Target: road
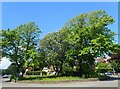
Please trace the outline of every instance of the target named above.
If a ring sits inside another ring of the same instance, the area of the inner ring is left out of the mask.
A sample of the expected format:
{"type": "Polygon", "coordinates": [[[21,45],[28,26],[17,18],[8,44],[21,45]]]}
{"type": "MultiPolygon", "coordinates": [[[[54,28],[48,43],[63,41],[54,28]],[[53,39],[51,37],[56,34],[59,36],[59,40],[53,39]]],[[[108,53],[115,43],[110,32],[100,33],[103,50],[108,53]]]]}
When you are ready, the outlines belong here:
{"type": "Polygon", "coordinates": [[[22,83],[8,82],[4,82],[9,79],[2,79],[2,87],[118,87],[118,79],[120,84],[120,77],[116,76],[112,76],[111,80],[105,81],[96,81],[82,82],[76,81],[78,82],[70,82],[66,83],[52,84],[40,84],[36,83],[38,84],[32,83],[22,83]]]}

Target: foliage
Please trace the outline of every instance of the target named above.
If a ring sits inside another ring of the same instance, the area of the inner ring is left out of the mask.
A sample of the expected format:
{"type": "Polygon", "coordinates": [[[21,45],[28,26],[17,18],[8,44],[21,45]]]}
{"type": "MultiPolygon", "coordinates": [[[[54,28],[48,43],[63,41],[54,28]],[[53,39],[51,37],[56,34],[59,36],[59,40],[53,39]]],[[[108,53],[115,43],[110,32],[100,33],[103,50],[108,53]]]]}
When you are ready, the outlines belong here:
{"type": "MultiPolygon", "coordinates": [[[[18,71],[19,67],[18,69],[15,63],[12,63],[6,70],[5,68],[5,74],[13,74],[18,73],[18,71]]],[[[2,72],[3,73],[4,75],[4,72],[2,72]]]]}
{"type": "Polygon", "coordinates": [[[66,59],[66,58],[65,54],[68,49],[70,49],[67,47],[69,47],[67,42],[64,41],[65,38],[67,33],[66,33],[62,30],[60,30],[60,31],[52,33],[47,34],[41,41],[40,39],[40,48],[44,50],[45,54],[46,66],[50,66],[51,65],[53,66],[55,71],[58,73],[58,72],[62,72],[62,68],[64,63],[66,59]]]}
{"type": "Polygon", "coordinates": [[[68,30],[69,34],[66,39],[66,43],[67,42],[70,44],[71,48],[67,53],[68,56],[70,60],[78,60],[79,72],[81,77],[83,74],[87,74],[87,71],[92,72],[94,68],[94,59],[99,56],[106,54],[104,53],[108,54],[110,51],[110,46],[114,43],[114,39],[115,33],[111,32],[111,30],[106,26],[113,23],[114,21],[112,17],[107,15],[105,11],[104,11],[98,10],[100,11],[96,11],[79,15],[72,19],[68,21],[64,27],[64,28],[68,30]]]}
{"type": "Polygon", "coordinates": [[[73,68],[69,65],[67,64],[69,63],[65,63],[63,67],[62,74],[64,76],[73,76],[74,74],[73,68]]]}
{"type": "Polygon", "coordinates": [[[111,63],[98,63],[96,67],[97,72],[99,73],[112,72],[113,70],[111,65],[109,64],[111,63]]]}
{"type": "MultiPolygon", "coordinates": [[[[41,31],[35,23],[31,22],[30,23],[21,25],[16,28],[12,30],[8,29],[6,30],[2,30],[2,37],[1,37],[3,41],[0,44],[2,44],[2,48],[0,51],[2,51],[3,56],[9,57],[11,62],[14,63],[18,73],[22,72],[22,77],[25,72],[25,69],[29,67],[30,66],[32,66],[33,70],[39,69],[40,71],[44,67],[48,67],[53,66],[53,67],[57,74],[76,75],[81,77],[85,76],[86,77],[92,77],[92,75],[96,76],[95,69],[95,58],[102,56],[106,54],[115,53],[119,53],[120,51],[120,45],[116,44],[114,39],[115,33],[111,31],[108,26],[114,22],[114,19],[110,16],[104,11],[102,10],[97,10],[99,11],[95,11],[79,15],[74,18],[70,19],[59,31],[50,33],[46,35],[43,39],[39,40],[39,36],[41,32],[41,31]]],[[[111,69],[108,65],[104,64],[98,64],[97,66],[100,70],[104,68],[111,69]]],[[[38,74],[37,72],[34,74],[38,74]]]]}
{"type": "Polygon", "coordinates": [[[109,45],[109,49],[110,51],[109,55],[114,54],[112,55],[117,54],[119,55],[120,53],[120,44],[115,44],[115,43],[111,45],[109,45]]]}
{"type": "Polygon", "coordinates": [[[48,74],[44,71],[28,71],[27,70],[26,75],[42,75],[40,74],[45,75],[48,74]]]}
{"type": "MultiPolygon", "coordinates": [[[[108,25],[112,24],[114,21],[115,20],[104,11],[100,10],[92,12],[82,14],[71,19],[66,23],[62,29],[56,32],[50,33],[45,36],[41,41],[40,39],[40,47],[44,50],[45,54],[45,59],[47,64],[49,65],[53,65],[58,71],[59,67],[61,71],[64,71],[65,71],[67,67],[63,65],[68,64],[70,69],[66,70],[68,71],[70,70],[74,71],[74,67],[76,67],[76,72],[78,72],[79,76],[81,76],[82,78],[83,75],[88,76],[93,74],[94,73],[95,65],[95,61],[94,59],[98,57],[103,55],[108,54],[114,50],[113,46],[114,44],[114,39],[115,33],[111,31],[108,27],[108,25]]],[[[63,73],[65,72],[61,72],[63,73]]]]}
{"type": "Polygon", "coordinates": [[[112,60],[110,63],[112,68],[116,71],[114,72],[120,72],[120,63],[115,61],[116,60],[112,60]]]}
{"type": "Polygon", "coordinates": [[[39,40],[39,35],[41,32],[37,25],[33,22],[29,22],[28,24],[24,24],[19,26],[16,28],[12,30],[8,29],[6,30],[2,30],[2,50],[1,50],[3,55],[1,56],[5,56],[11,59],[10,60],[10,61],[15,64],[16,68],[18,68],[17,74],[18,72],[19,74],[21,70],[22,74],[22,77],[24,73],[26,68],[27,68],[30,63],[31,59],[34,60],[38,52],[36,51],[37,49],[38,44],[37,44],[39,40]]]}

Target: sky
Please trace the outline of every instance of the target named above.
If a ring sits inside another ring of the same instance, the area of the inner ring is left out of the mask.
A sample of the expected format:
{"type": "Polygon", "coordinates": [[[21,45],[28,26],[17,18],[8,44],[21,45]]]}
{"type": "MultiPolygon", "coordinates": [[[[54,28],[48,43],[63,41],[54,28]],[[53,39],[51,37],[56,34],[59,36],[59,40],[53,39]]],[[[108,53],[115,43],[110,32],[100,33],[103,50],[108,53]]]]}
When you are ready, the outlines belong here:
{"type": "Polygon", "coordinates": [[[1,62],[0,63],[0,69],[7,69],[11,63],[8,58],[4,57],[3,57],[1,62]]]}
{"type": "MultiPolygon", "coordinates": [[[[116,33],[118,33],[118,3],[116,2],[58,2],[60,3],[56,2],[3,2],[2,5],[2,29],[4,29],[4,30],[8,28],[13,29],[22,24],[26,24],[29,22],[35,22],[42,31],[42,33],[40,36],[40,38],[42,38],[47,34],[50,32],[54,32],[60,30],[64,25],[67,22],[72,18],[83,13],[85,13],[97,10],[104,10],[106,11],[108,15],[112,16],[115,20],[116,22],[108,27],[116,33]]],[[[118,40],[117,37],[116,35],[116,40],[118,40]]]]}

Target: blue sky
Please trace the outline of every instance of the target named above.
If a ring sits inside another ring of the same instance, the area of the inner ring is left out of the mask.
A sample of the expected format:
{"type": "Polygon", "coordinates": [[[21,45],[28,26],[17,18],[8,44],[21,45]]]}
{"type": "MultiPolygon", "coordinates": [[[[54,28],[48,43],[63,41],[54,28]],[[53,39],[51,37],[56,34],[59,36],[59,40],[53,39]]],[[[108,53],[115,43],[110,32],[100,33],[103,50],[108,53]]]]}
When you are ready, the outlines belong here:
{"type": "MultiPolygon", "coordinates": [[[[40,2],[36,2],[32,3],[28,2],[4,2],[2,5],[2,28],[5,29],[10,28],[12,29],[20,25],[20,24],[24,24],[32,21],[36,23],[42,31],[43,32],[40,37],[41,38],[43,38],[46,34],[50,32],[54,32],[58,30],[64,26],[64,25],[69,19],[74,17],[80,14],[97,10],[104,10],[115,19],[116,22],[112,25],[110,27],[114,32],[118,33],[118,9],[117,2],[75,2],[77,3],[69,2],[61,2],[57,3],[53,2],[44,2],[46,3],[40,2]]],[[[116,38],[117,40],[117,37],[116,38]]]]}
{"type": "MultiPolygon", "coordinates": [[[[36,23],[42,31],[42,33],[40,36],[40,38],[43,38],[47,33],[52,32],[59,31],[57,30],[61,29],[64,25],[69,19],[74,17],[80,14],[97,10],[104,10],[106,11],[108,15],[112,16],[115,20],[116,22],[110,26],[109,26],[114,32],[118,33],[118,3],[116,2],[88,2],[75,2],[77,3],[69,2],[58,2],[60,3],[51,2],[47,3],[49,2],[44,3],[42,2],[29,3],[31,2],[3,2],[2,5],[2,29],[6,29],[8,28],[13,29],[20,25],[21,24],[25,24],[31,21],[36,23]]],[[[4,60],[1,62],[0,67],[5,68],[10,64],[9,61],[6,63],[7,59],[3,58],[4,60]]],[[[116,40],[118,39],[116,35],[116,40]]]]}

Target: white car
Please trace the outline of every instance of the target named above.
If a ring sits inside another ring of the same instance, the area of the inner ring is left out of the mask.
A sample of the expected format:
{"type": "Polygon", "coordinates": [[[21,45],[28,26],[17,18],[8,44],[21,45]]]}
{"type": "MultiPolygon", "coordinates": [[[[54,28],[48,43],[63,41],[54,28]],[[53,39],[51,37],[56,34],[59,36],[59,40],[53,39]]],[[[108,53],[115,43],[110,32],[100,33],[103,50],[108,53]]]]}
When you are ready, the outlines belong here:
{"type": "Polygon", "coordinates": [[[6,74],[1,77],[3,78],[9,78],[13,75],[7,74],[6,74]]]}

